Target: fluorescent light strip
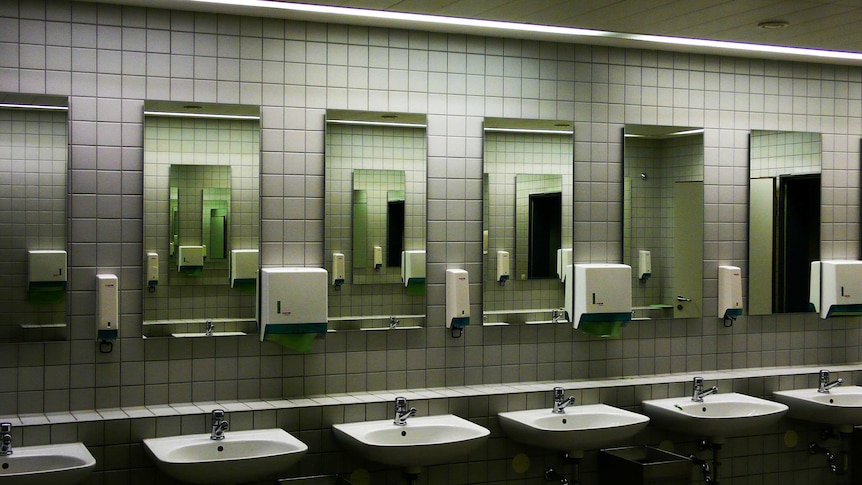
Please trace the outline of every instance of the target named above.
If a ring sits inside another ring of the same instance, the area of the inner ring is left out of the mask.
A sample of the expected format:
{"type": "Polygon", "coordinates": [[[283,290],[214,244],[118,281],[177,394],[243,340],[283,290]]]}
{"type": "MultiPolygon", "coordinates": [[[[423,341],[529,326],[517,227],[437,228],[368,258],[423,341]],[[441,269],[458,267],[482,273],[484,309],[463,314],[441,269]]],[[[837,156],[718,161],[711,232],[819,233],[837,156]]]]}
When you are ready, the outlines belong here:
{"type": "Polygon", "coordinates": [[[380,19],[460,27],[469,27],[502,31],[550,34],[573,37],[587,37],[606,38],[635,41],[658,44],[722,49],[746,52],[780,54],[819,58],[862,61],[862,53],[764,45],[736,42],[614,32],[588,29],[463,18],[343,7],[303,4],[266,0],[190,0],[200,3],[300,12],[366,19],[380,19]]]}
{"type": "Polygon", "coordinates": [[[244,115],[209,114],[203,113],[186,113],[174,112],[152,111],[144,111],[144,115],[155,116],[173,117],[192,118],[225,119],[223,120],[260,120],[260,116],[244,115]]]}
{"type": "Polygon", "coordinates": [[[45,110],[46,111],[67,111],[70,109],[65,106],[38,105],[22,104],[4,103],[0,103],[0,108],[13,109],[45,110]]]}
{"type": "Polygon", "coordinates": [[[561,130],[539,129],[511,128],[484,128],[484,132],[495,132],[518,133],[546,134],[569,135],[573,134],[573,130],[561,130]]]}
{"type": "Polygon", "coordinates": [[[694,129],[675,132],[669,134],[669,135],[674,136],[680,136],[687,135],[704,133],[705,130],[702,128],[697,128],[699,129],[694,129]]]}
{"type": "Polygon", "coordinates": [[[326,120],[326,123],[332,124],[356,125],[394,127],[415,128],[427,128],[427,125],[423,124],[413,123],[386,122],[380,121],[343,120],[331,119],[333,120],[326,120]]]}

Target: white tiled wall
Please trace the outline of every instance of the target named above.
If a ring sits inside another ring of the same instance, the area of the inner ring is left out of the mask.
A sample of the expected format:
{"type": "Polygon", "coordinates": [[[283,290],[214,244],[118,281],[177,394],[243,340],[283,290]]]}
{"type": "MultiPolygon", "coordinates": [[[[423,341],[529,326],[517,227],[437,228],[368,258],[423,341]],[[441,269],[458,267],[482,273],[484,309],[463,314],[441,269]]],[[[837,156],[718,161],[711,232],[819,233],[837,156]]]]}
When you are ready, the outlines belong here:
{"type": "MultiPolygon", "coordinates": [[[[815,315],[799,314],[741,318],[729,329],[715,317],[717,265],[735,264],[746,270],[747,238],[748,134],[753,129],[820,132],[823,137],[822,254],[824,258],[859,257],[859,142],[862,129],[862,71],[858,68],[418,32],[57,1],[22,1],[0,3],[0,91],[63,94],[71,97],[69,341],[0,345],[0,414],[31,413],[159,404],[305,396],[336,392],[609,377],[779,365],[827,365],[860,360],[858,317],[819,323],[815,315]],[[249,338],[208,340],[142,339],[143,171],[143,99],[261,104],[261,256],[263,265],[324,266],[324,113],[327,108],[428,113],[427,328],[418,331],[333,333],[304,355],[249,338]],[[619,340],[597,340],[561,326],[468,327],[462,339],[452,339],[443,328],[445,268],[462,267],[470,271],[472,312],[480,316],[482,260],[482,119],[487,116],[574,120],[574,261],[618,261],[622,259],[622,127],[625,123],[704,126],[705,316],[701,319],[643,322],[627,326],[619,340]],[[119,274],[121,285],[121,339],[110,354],[101,354],[95,341],[93,276],[99,271],[119,274]]],[[[811,476],[829,482],[821,463],[804,462],[805,450],[779,448],[770,434],[753,445],[729,443],[724,452],[736,458],[732,483],[759,483],[772,477],[811,476]]],[[[132,435],[98,422],[65,428],[57,436],[110,444],[99,457],[103,472],[131,482],[133,467],[149,467],[132,435]]],[[[344,470],[357,463],[339,453],[321,428],[307,434],[315,448],[305,469],[327,471],[339,456],[344,470]]],[[[321,405],[291,416],[290,430],[332,422],[331,409],[321,405]]],[[[542,483],[510,472],[503,476],[454,474],[467,483],[542,483]]],[[[179,418],[163,422],[176,432],[198,430],[199,418],[179,418]]],[[[505,470],[509,459],[495,457],[477,464],[485,470],[505,470]]],[[[53,429],[35,426],[25,431],[49,440],[53,429]]],[[[537,462],[556,459],[530,449],[537,462]]]]}

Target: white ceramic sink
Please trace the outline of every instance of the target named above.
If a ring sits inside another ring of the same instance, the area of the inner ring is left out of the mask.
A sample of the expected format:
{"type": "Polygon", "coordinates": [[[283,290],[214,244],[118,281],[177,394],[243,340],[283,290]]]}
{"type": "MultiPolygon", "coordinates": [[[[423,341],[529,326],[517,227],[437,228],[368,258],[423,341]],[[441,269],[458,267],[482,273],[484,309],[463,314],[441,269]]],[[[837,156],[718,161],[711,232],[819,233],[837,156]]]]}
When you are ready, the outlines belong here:
{"type": "Polygon", "coordinates": [[[33,484],[72,485],[82,482],[96,466],[96,461],[90,452],[82,443],[14,447],[12,455],[0,456],[0,484],[7,485],[29,485],[33,484]]]}
{"type": "Polygon", "coordinates": [[[800,419],[823,424],[836,425],[862,425],[862,386],[848,386],[846,387],[834,387],[827,393],[821,393],[815,388],[773,392],[773,397],[778,401],[785,404],[789,407],[789,416],[800,419]]]}
{"type": "Polygon", "coordinates": [[[751,434],[776,424],[787,411],[789,407],[780,403],[737,393],[724,393],[705,396],[703,402],[695,402],[689,397],[672,398],[643,401],[643,410],[655,424],[669,429],[707,438],[716,439],[751,434]]]}
{"type": "Polygon", "coordinates": [[[410,417],[404,426],[395,425],[392,420],[385,420],[338,424],[332,425],[336,440],[348,450],[370,460],[387,465],[411,468],[446,463],[456,460],[464,461],[470,452],[484,443],[490,434],[488,429],[454,415],[449,414],[436,416],[410,417]]]}
{"type": "Polygon", "coordinates": [[[564,414],[555,414],[549,409],[540,409],[499,413],[498,418],[501,426],[507,435],[514,440],[529,445],[566,452],[580,452],[586,450],[598,449],[619,444],[645,428],[649,422],[649,417],[603,404],[567,406],[564,414]]]}
{"type": "Polygon", "coordinates": [[[211,440],[209,434],[202,434],[143,439],[145,448],[159,469],[174,478],[185,482],[209,485],[259,481],[274,478],[300,460],[309,447],[282,429],[275,428],[243,431],[226,431],[224,440],[211,440]]]}
{"type": "Polygon", "coordinates": [[[177,338],[199,338],[216,337],[239,336],[243,336],[248,335],[244,332],[238,331],[222,331],[218,332],[213,332],[209,334],[203,332],[171,333],[172,337],[177,338]]]}

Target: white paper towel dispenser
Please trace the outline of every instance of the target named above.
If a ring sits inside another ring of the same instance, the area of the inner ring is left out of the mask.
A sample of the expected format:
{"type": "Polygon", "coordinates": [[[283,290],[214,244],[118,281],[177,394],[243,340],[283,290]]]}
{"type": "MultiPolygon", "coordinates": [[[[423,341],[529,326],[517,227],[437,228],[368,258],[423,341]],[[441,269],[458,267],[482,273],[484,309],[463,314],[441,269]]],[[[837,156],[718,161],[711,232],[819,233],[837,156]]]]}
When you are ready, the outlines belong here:
{"type": "Polygon", "coordinates": [[[810,295],[809,302],[812,310],[819,313],[822,319],[837,316],[849,316],[862,315],[862,261],[850,260],[832,260],[830,261],[816,261],[811,263],[810,295]]]}
{"type": "Polygon", "coordinates": [[[592,335],[607,337],[618,335],[621,325],[631,320],[632,310],[631,267],[623,264],[603,263],[579,263],[574,265],[574,314],[572,319],[574,327],[592,335]]]}
{"type": "Polygon", "coordinates": [[[287,268],[264,268],[260,270],[259,292],[260,298],[259,312],[260,332],[260,340],[264,342],[269,334],[325,333],[327,328],[328,304],[328,272],[321,268],[289,267],[287,268]]]}

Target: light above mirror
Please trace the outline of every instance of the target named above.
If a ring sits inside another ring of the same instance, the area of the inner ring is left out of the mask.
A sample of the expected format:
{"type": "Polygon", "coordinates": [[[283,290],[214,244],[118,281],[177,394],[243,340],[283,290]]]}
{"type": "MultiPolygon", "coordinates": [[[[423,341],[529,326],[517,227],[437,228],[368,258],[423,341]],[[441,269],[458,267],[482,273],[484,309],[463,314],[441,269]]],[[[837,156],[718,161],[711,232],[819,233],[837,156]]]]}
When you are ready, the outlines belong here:
{"type": "Polygon", "coordinates": [[[809,312],[808,284],[810,280],[810,262],[820,260],[820,196],[822,139],[820,133],[754,130],[750,136],[749,268],[748,313],[752,315],[793,312],[809,312]]]}
{"type": "Polygon", "coordinates": [[[329,328],[336,331],[407,328],[424,325],[425,316],[426,184],[427,148],[426,116],[422,114],[341,110],[327,110],[325,141],[325,262],[331,277],[329,293],[329,328]]]}
{"type": "Polygon", "coordinates": [[[564,285],[561,279],[561,266],[570,261],[573,221],[573,123],[568,121],[530,119],[486,118],[484,122],[483,253],[483,324],[488,325],[502,325],[532,323],[561,323],[567,321],[561,310],[565,303],[564,285]]]}
{"type": "Polygon", "coordinates": [[[215,323],[215,332],[252,332],[255,327],[255,292],[253,278],[231,278],[240,270],[251,273],[258,268],[259,232],[260,109],[256,106],[158,101],[146,101],[144,108],[144,251],[147,259],[143,307],[145,336],[204,333],[207,320],[215,323]],[[150,272],[151,264],[158,269],[150,272]]]}
{"type": "Polygon", "coordinates": [[[66,294],[67,272],[62,267],[66,259],[66,219],[69,146],[68,141],[68,98],[60,96],[0,93],[0,202],[0,247],[2,251],[3,270],[0,274],[0,307],[4,308],[0,322],[0,341],[35,341],[62,340],[67,338],[66,315],[67,301],[66,294]],[[48,273],[36,270],[41,265],[35,260],[45,257],[53,259],[57,255],[61,263],[51,264],[48,273]],[[31,256],[32,251],[40,252],[40,256],[31,256]]]}
{"type": "Polygon", "coordinates": [[[639,125],[627,124],[624,129],[624,164],[623,245],[624,263],[632,267],[632,288],[633,320],[663,318],[690,318],[702,316],[703,300],[703,169],[704,149],[702,128],[689,127],[639,125]]]}

